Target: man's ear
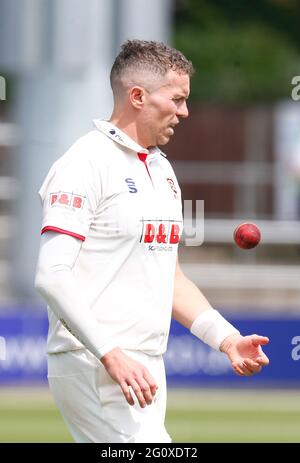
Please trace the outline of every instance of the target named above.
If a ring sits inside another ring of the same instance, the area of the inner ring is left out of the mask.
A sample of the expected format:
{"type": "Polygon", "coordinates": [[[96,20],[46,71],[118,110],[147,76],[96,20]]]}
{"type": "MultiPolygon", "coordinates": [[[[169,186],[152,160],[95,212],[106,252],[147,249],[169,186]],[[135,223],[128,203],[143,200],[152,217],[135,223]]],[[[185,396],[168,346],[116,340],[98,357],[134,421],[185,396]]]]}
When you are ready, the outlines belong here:
{"type": "Polygon", "coordinates": [[[135,86],[130,89],[129,98],[130,96],[130,101],[133,107],[137,109],[141,109],[144,104],[145,98],[145,91],[142,87],[138,86],[135,86]]]}

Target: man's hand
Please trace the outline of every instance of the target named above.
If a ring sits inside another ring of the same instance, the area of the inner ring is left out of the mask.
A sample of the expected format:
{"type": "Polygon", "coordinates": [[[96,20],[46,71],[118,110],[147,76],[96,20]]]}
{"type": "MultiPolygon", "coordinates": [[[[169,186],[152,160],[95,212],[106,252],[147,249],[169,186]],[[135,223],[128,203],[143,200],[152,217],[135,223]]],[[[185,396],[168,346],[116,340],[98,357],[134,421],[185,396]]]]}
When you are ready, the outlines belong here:
{"type": "Polygon", "coordinates": [[[262,367],[269,364],[269,359],[263,352],[261,346],[268,344],[269,340],[267,337],[256,335],[242,336],[239,334],[234,334],[227,337],[222,343],[219,349],[228,356],[234,370],[238,375],[245,376],[249,376],[261,371],[262,367]]]}
{"type": "Polygon", "coordinates": [[[134,405],[134,401],[130,387],[131,387],[138,400],[139,404],[143,408],[147,405],[151,404],[157,389],[157,386],[155,381],[150,374],[146,367],[132,359],[118,348],[114,348],[113,350],[104,355],[101,359],[102,363],[111,377],[119,384],[126,399],[130,405],[134,405]]]}

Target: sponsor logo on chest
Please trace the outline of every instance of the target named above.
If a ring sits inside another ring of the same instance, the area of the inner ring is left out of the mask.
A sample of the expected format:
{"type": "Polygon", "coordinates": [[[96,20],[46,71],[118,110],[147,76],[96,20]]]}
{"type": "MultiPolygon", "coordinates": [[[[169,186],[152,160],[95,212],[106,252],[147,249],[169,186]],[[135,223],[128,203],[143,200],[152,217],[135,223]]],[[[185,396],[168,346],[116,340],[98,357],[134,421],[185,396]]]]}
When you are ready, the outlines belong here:
{"type": "Polygon", "coordinates": [[[150,244],[153,246],[149,246],[149,250],[157,250],[161,248],[164,250],[172,250],[172,245],[176,245],[179,243],[181,232],[181,221],[169,220],[161,221],[157,220],[153,221],[142,220],[142,233],[140,238],[140,242],[146,244],[150,244]],[[158,245],[165,245],[163,246],[156,246],[158,245]],[[167,248],[166,245],[170,245],[167,248]]]}

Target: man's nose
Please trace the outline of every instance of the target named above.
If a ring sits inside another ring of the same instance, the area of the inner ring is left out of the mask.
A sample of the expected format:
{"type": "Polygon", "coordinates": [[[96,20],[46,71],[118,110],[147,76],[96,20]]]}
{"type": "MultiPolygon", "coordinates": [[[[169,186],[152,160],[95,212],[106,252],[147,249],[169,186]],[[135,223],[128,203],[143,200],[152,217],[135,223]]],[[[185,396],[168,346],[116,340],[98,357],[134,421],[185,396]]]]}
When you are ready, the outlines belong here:
{"type": "Polygon", "coordinates": [[[186,101],[185,102],[181,104],[179,108],[178,107],[177,116],[180,117],[184,118],[188,117],[189,113],[187,106],[186,101]]]}

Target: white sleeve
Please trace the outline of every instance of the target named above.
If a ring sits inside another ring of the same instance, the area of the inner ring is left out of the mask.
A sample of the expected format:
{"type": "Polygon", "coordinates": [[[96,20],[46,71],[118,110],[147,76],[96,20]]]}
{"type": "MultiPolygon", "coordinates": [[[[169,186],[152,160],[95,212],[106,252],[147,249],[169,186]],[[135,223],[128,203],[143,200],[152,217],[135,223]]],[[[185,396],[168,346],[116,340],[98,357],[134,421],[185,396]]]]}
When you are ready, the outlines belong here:
{"type": "Polygon", "coordinates": [[[79,148],[75,146],[71,148],[66,156],[54,164],[50,170],[39,192],[43,205],[43,214],[42,233],[50,230],[68,234],[84,241],[89,232],[90,226],[94,218],[97,207],[101,199],[101,181],[99,169],[95,169],[95,167],[88,157],[78,156],[79,148]]]}
{"type": "Polygon", "coordinates": [[[73,275],[72,270],[81,248],[82,241],[69,235],[50,232],[42,235],[35,282],[35,286],[58,318],[69,331],[91,352],[99,359],[104,355],[115,347],[117,347],[112,339],[107,339],[105,332],[105,327],[101,326],[85,300],[84,294],[80,291],[73,275]]]}

